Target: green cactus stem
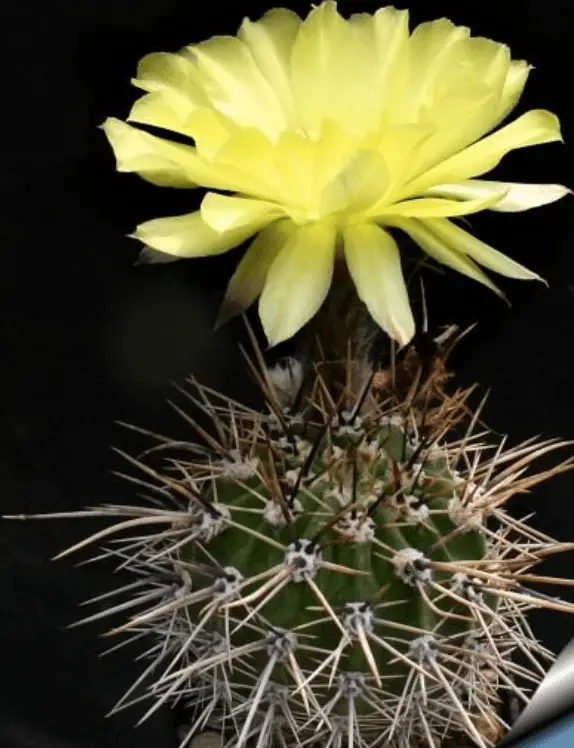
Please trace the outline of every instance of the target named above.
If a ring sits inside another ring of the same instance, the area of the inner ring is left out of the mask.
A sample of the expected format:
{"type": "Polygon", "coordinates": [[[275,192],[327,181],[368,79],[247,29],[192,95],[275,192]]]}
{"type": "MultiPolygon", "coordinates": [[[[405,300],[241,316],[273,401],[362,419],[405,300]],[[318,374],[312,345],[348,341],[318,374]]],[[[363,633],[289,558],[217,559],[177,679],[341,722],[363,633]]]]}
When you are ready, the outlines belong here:
{"type": "MultiPolygon", "coordinates": [[[[209,434],[201,429],[202,447],[158,439],[163,461],[161,470],[125,455],[141,475],[131,479],[153,494],[146,506],[109,506],[68,516],[105,516],[114,523],[60,555],[65,556],[98,541],[107,544],[101,557],[112,557],[134,574],[134,582],[118,591],[120,602],[83,620],[92,621],[123,610],[127,620],[108,633],[153,637],[145,676],[151,679],[152,702],[143,719],[165,703],[185,703],[193,712],[181,746],[205,729],[219,731],[229,746],[264,748],[300,746],[389,748],[493,745],[507,727],[501,715],[500,703],[509,694],[525,703],[553,659],[534,637],[527,623],[527,610],[540,607],[573,613],[574,606],[536,591],[531,586],[546,581],[529,570],[550,554],[573,547],[554,542],[507,511],[511,497],[572,466],[571,459],[539,474],[526,472],[534,460],[564,445],[560,440],[529,441],[510,449],[479,427],[479,414],[468,407],[471,391],[451,388],[439,353],[430,367],[412,350],[384,371],[376,371],[350,347],[345,362],[316,358],[308,372],[297,359],[253,368],[266,399],[266,410],[260,413],[196,385],[192,399],[214,426],[209,434]],[[329,376],[334,366],[345,375],[329,376]]],[[[135,686],[120,700],[118,710],[134,700],[135,686]]]]}

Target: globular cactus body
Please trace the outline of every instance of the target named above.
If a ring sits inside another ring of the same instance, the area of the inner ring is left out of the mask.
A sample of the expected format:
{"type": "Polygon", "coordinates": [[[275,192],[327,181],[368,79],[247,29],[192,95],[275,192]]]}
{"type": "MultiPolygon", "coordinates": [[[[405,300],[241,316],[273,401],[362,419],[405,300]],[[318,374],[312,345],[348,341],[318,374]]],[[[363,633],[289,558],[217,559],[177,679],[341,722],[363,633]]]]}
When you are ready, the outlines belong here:
{"type": "MultiPolygon", "coordinates": [[[[196,711],[182,745],[203,728],[218,729],[234,748],[307,745],[397,748],[492,745],[506,729],[500,705],[508,695],[524,703],[553,656],[535,640],[524,613],[535,606],[573,612],[571,605],[533,591],[530,585],[547,580],[527,572],[534,564],[563,547],[505,511],[509,498],[571,465],[569,460],[542,474],[524,474],[534,459],[560,446],[560,441],[528,442],[508,450],[486,441],[467,405],[469,390],[445,394],[443,374],[425,368],[414,354],[377,388],[375,373],[349,359],[340,374],[329,377],[329,363],[322,360],[311,378],[285,389],[283,368],[260,374],[269,412],[256,412],[200,388],[194,402],[212,421],[213,435],[199,428],[207,448],[159,438],[165,469],[156,469],[130,457],[146,478],[131,478],[156,494],[148,507],[109,506],[85,514],[117,517],[120,521],[65,552],[114,536],[114,545],[105,550],[136,575],[134,583],[117,591],[134,597],[83,620],[99,619],[111,612],[128,611],[129,620],[112,631],[138,637],[151,632],[154,638],[145,675],[152,678],[153,711],[163,703],[183,702],[196,711]]],[[[135,687],[121,700],[118,709],[133,700],[135,687]]]]}
{"type": "MultiPolygon", "coordinates": [[[[484,558],[488,548],[481,530],[471,525],[458,535],[457,513],[468,485],[449,468],[446,454],[435,448],[431,454],[417,449],[408,436],[408,424],[400,413],[381,415],[376,407],[372,413],[354,417],[354,423],[334,423],[311,441],[297,435],[298,428],[286,422],[288,437],[281,433],[255,448],[250,459],[253,476],[238,481],[233,469],[214,480],[210,498],[234,518],[235,523],[209,542],[209,552],[242,575],[241,593],[233,608],[236,615],[243,599],[275,628],[297,632],[301,626],[319,642],[322,650],[345,654],[335,668],[337,672],[358,671],[391,694],[401,692],[410,666],[397,657],[397,645],[378,643],[388,632],[414,647],[424,632],[462,636],[473,628],[472,618],[465,615],[464,604],[447,597],[446,613],[432,601],[442,593],[441,586],[453,573],[431,569],[430,562],[449,564],[484,558]],[[438,541],[452,535],[443,546],[438,541]]],[[[296,657],[303,671],[314,671],[318,652],[303,647],[296,657]]],[[[204,561],[201,551],[192,546],[184,552],[191,562],[204,561]]],[[[263,667],[266,653],[254,658],[263,667]]]]}

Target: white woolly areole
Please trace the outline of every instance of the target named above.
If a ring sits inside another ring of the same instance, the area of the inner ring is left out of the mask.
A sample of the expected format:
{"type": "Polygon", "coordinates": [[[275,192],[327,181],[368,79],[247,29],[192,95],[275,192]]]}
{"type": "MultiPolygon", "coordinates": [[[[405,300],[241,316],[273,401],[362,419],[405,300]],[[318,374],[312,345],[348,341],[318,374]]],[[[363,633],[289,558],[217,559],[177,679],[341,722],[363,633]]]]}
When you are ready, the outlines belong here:
{"type": "Polygon", "coordinates": [[[409,645],[409,653],[418,660],[420,664],[436,661],[437,655],[437,642],[434,636],[430,635],[423,635],[411,641],[409,645]]]}
{"type": "Polygon", "coordinates": [[[356,698],[364,692],[366,687],[366,680],[364,675],[359,672],[344,672],[338,675],[338,683],[339,693],[346,698],[356,698]]]}
{"type": "Polygon", "coordinates": [[[335,429],[337,437],[346,435],[358,437],[363,433],[363,419],[358,415],[354,415],[354,411],[345,410],[339,415],[335,415],[332,420],[331,423],[332,428],[335,429]]]}
{"type": "Polygon", "coordinates": [[[212,587],[212,596],[214,600],[226,600],[237,595],[244,577],[235,567],[226,566],[215,580],[212,587]]]}
{"type": "Polygon", "coordinates": [[[193,532],[195,538],[203,541],[208,542],[223,532],[227,527],[231,519],[230,509],[225,505],[218,503],[211,503],[212,512],[206,510],[200,509],[195,518],[193,532]]]}
{"type": "Polygon", "coordinates": [[[425,522],[430,517],[430,511],[427,505],[423,502],[415,495],[411,494],[399,496],[393,497],[393,504],[399,514],[410,524],[419,524],[425,522]]]}
{"type": "Polygon", "coordinates": [[[300,468],[295,468],[285,471],[284,476],[284,480],[288,487],[293,488],[295,487],[298,481],[300,473],[300,468]]]}
{"type": "Polygon", "coordinates": [[[462,500],[457,495],[449,500],[448,505],[448,515],[450,520],[458,527],[464,528],[466,532],[477,530],[482,530],[484,525],[484,515],[483,511],[474,507],[472,503],[468,504],[462,500]]]}
{"type": "Polygon", "coordinates": [[[453,575],[450,580],[450,589],[461,597],[470,602],[479,603],[483,603],[483,594],[480,588],[480,580],[476,579],[471,579],[468,575],[459,572],[453,575]]]}
{"type": "Polygon", "coordinates": [[[297,647],[297,636],[291,631],[274,630],[269,632],[266,638],[266,649],[269,657],[280,661],[285,659],[294,652],[297,647]]]}
{"type": "Polygon", "coordinates": [[[354,542],[361,544],[371,542],[375,536],[376,524],[372,518],[368,516],[366,512],[361,510],[357,510],[354,512],[349,512],[342,517],[336,524],[334,529],[346,538],[354,542]]]}
{"type": "Polygon", "coordinates": [[[432,570],[428,567],[429,561],[422,552],[412,548],[406,548],[397,552],[391,561],[400,580],[410,586],[414,587],[420,584],[428,584],[432,579],[432,570]]]}
{"type": "Polygon", "coordinates": [[[247,480],[256,475],[259,464],[258,458],[244,458],[239,450],[235,449],[230,451],[231,459],[223,458],[220,464],[222,468],[223,476],[235,480],[247,480]]]}
{"type": "Polygon", "coordinates": [[[463,496],[466,500],[476,500],[482,498],[485,493],[484,488],[477,484],[469,478],[463,476],[458,470],[451,470],[451,478],[456,485],[460,487],[459,490],[462,490],[463,496]]]}
{"type": "Polygon", "coordinates": [[[266,703],[274,705],[283,705],[287,703],[290,693],[290,691],[288,687],[270,680],[265,690],[264,697],[266,703]]]}
{"type": "Polygon", "coordinates": [[[286,514],[292,521],[303,512],[303,507],[301,503],[297,498],[293,500],[289,508],[281,506],[279,502],[271,500],[267,500],[262,514],[264,520],[274,527],[284,527],[287,523],[286,514]]]}
{"type": "Polygon", "coordinates": [[[288,545],[285,551],[285,563],[291,570],[291,581],[298,583],[305,582],[315,577],[322,564],[322,553],[320,547],[308,539],[298,539],[288,545]]]}
{"type": "Polygon", "coordinates": [[[354,638],[358,637],[361,630],[367,632],[373,631],[374,622],[374,616],[372,608],[368,601],[355,602],[345,603],[343,607],[342,623],[348,635],[354,638]]]}
{"type": "Polygon", "coordinates": [[[273,367],[269,367],[267,371],[268,377],[279,399],[284,402],[295,398],[303,382],[303,367],[300,361],[292,357],[287,357],[277,362],[273,367]]]}
{"type": "Polygon", "coordinates": [[[383,428],[396,427],[402,427],[405,423],[405,418],[399,413],[394,413],[381,416],[379,422],[379,426],[383,428]]]}
{"type": "Polygon", "coordinates": [[[305,440],[298,436],[288,437],[282,434],[275,442],[275,443],[279,450],[287,454],[288,458],[291,463],[295,462],[301,464],[303,464],[311,451],[313,447],[312,443],[305,440]]]}

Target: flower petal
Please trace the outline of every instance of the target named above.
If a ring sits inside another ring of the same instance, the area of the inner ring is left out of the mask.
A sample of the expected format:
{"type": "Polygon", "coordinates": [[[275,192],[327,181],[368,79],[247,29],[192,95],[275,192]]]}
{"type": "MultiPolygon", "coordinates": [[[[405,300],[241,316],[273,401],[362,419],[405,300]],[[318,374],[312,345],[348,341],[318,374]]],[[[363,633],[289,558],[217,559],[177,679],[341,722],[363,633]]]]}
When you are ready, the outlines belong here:
{"type": "Polygon", "coordinates": [[[409,77],[402,92],[401,103],[397,113],[403,121],[418,121],[420,110],[427,98],[429,88],[435,80],[440,78],[446,61],[450,60],[452,48],[460,41],[469,38],[470,30],[466,27],[456,25],[446,18],[419,24],[413,31],[408,41],[408,61],[409,77]]]}
{"type": "MultiPolygon", "coordinates": [[[[409,52],[409,12],[405,10],[398,10],[390,5],[377,10],[373,16],[372,21],[374,34],[373,49],[375,53],[375,68],[372,80],[372,91],[382,93],[379,97],[371,97],[379,100],[379,118],[386,123],[397,124],[396,119],[398,112],[398,105],[405,89],[409,70],[408,58],[409,52]]],[[[401,120],[398,124],[405,124],[401,120]]]]}
{"type": "Polygon", "coordinates": [[[216,36],[200,43],[186,48],[195,59],[201,73],[201,83],[214,108],[240,126],[258,128],[274,139],[286,126],[285,118],[279,102],[270,84],[263,76],[254,59],[248,46],[238,38],[229,36],[216,36]]]}
{"type": "Polygon", "coordinates": [[[190,114],[198,108],[207,106],[209,102],[199,83],[197,68],[189,57],[181,54],[163,53],[152,53],[141,59],[138,65],[137,74],[131,83],[149,93],[137,100],[132,108],[128,120],[157,126],[185,134],[188,134],[185,123],[190,114]]]}
{"type": "Polygon", "coordinates": [[[154,219],[139,225],[132,236],[157,251],[180,258],[193,257],[200,257],[221,254],[238,245],[254,234],[256,230],[252,226],[239,228],[225,232],[218,232],[209,227],[202,219],[200,211],[179,216],[154,219]]]}
{"type": "Polygon", "coordinates": [[[505,83],[511,65],[510,52],[506,46],[487,39],[468,36],[468,29],[463,29],[466,33],[455,32],[455,26],[451,33],[452,43],[443,49],[435,49],[435,58],[427,65],[428,71],[420,72],[421,82],[417,84],[421,89],[420,108],[415,117],[421,122],[432,128],[433,134],[423,146],[409,158],[408,178],[413,179],[480,139],[501,122],[499,116],[505,83]]]}
{"type": "Polygon", "coordinates": [[[189,111],[199,106],[204,106],[208,103],[200,82],[200,77],[196,66],[190,58],[184,54],[179,54],[160,52],[146,55],[138,62],[136,77],[131,80],[133,85],[148,92],[160,91],[165,92],[171,91],[179,98],[189,111]]]}
{"type": "Polygon", "coordinates": [[[431,219],[426,221],[410,218],[408,219],[398,219],[394,224],[410,236],[421,249],[438,262],[447,266],[485,285],[504,299],[503,293],[498,288],[482,271],[472,260],[456,247],[445,241],[434,229],[435,225],[440,219],[431,219]]]}
{"type": "Polygon", "coordinates": [[[287,122],[292,126],[297,126],[295,109],[290,77],[290,63],[291,51],[301,23],[300,17],[292,11],[284,8],[276,8],[267,12],[258,21],[254,22],[246,18],[239,29],[237,36],[248,46],[253,58],[262,74],[269,83],[280,103],[287,122]]]}
{"type": "Polygon", "coordinates": [[[460,183],[438,185],[429,189],[426,194],[449,198],[465,200],[479,199],[494,194],[505,193],[501,200],[488,208],[498,212],[515,212],[524,211],[557,201],[573,191],[560,184],[530,184],[492,181],[488,180],[466,180],[460,183]]]}
{"type": "Polygon", "coordinates": [[[503,190],[474,200],[451,200],[431,197],[427,198],[414,199],[390,205],[377,211],[376,215],[372,215],[373,220],[384,219],[389,216],[400,216],[420,218],[428,218],[466,215],[478,212],[496,205],[507,194],[503,190]]]}
{"type": "MultiPolygon", "coordinates": [[[[239,188],[235,191],[268,200],[287,202],[296,198],[300,193],[296,188],[300,185],[290,177],[293,174],[310,181],[305,172],[306,163],[302,158],[299,151],[288,153],[286,148],[273,144],[263,133],[255,129],[240,128],[234,133],[214,156],[216,163],[237,173],[239,188]],[[289,155],[291,161],[287,164],[283,164],[289,155]]],[[[307,150],[312,149],[312,144],[307,144],[307,150]]],[[[280,144],[284,136],[280,136],[280,144]]]]}
{"type": "Polygon", "coordinates": [[[513,60],[510,64],[504,84],[498,111],[497,124],[501,122],[514,108],[518,102],[521,96],[528,78],[529,73],[532,68],[525,60],[513,60]]]}
{"type": "Polygon", "coordinates": [[[383,157],[378,151],[358,150],[350,159],[346,166],[325,186],[321,192],[319,204],[319,212],[324,215],[342,210],[352,214],[356,212],[362,213],[375,204],[380,198],[389,184],[389,177],[387,167],[383,157]]]}
{"type": "Polygon", "coordinates": [[[301,25],[292,50],[291,61],[291,75],[295,104],[303,126],[312,138],[318,138],[323,119],[333,118],[333,102],[337,97],[336,88],[339,84],[332,72],[339,50],[344,43],[344,37],[346,33],[346,21],[337,13],[336,2],[328,0],[313,8],[301,25]]]}
{"type": "Polygon", "coordinates": [[[253,227],[253,233],[259,230],[272,221],[284,215],[284,210],[278,204],[255,199],[222,195],[218,193],[208,192],[201,203],[201,215],[204,223],[217,232],[222,232],[253,227]]]}
{"type": "Polygon", "coordinates": [[[458,252],[466,255],[490,270],[507,277],[524,280],[543,280],[540,276],[478,239],[454,223],[444,219],[437,219],[432,222],[432,232],[442,242],[458,252]]]}
{"type": "Polygon", "coordinates": [[[288,239],[294,232],[296,226],[288,219],[282,219],[274,222],[260,232],[250,245],[229,282],[216,324],[217,328],[236,315],[247,309],[255,301],[262,291],[269,268],[288,239]]]}
{"type": "Polygon", "coordinates": [[[189,135],[185,127],[185,118],[182,118],[175,108],[169,104],[162,92],[156,91],[140,97],[133,105],[127,118],[127,121],[142,124],[146,124],[186,135],[189,135]]]}
{"type": "Polygon", "coordinates": [[[146,133],[115,118],[108,118],[101,126],[113,149],[117,162],[117,171],[122,172],[135,172],[148,181],[160,186],[191,187],[196,185],[192,175],[197,159],[194,149],[188,146],[172,143],[146,133]]]}
{"type": "Polygon", "coordinates": [[[137,172],[139,176],[156,185],[178,187],[194,187],[199,185],[217,189],[234,189],[235,183],[233,176],[228,171],[201,159],[193,147],[168,141],[143,131],[115,118],[108,118],[101,126],[113,149],[117,162],[117,170],[121,172],[137,172]]]}
{"type": "Polygon", "coordinates": [[[290,338],[302,328],[318,311],[326,297],[331,283],[334,264],[336,233],[335,228],[329,222],[305,224],[295,231],[279,253],[269,270],[259,302],[259,312],[265,333],[270,345],[275,345],[290,338]]]}
{"type": "Polygon", "coordinates": [[[394,339],[405,346],[415,334],[415,325],[401,266],[399,249],[394,239],[386,231],[375,225],[366,223],[346,226],[344,230],[344,248],[347,264],[359,296],[366,306],[374,320],[394,339]]]}
{"type": "Polygon", "coordinates": [[[336,1],[327,0],[314,8],[301,25],[291,54],[291,74],[294,99],[302,126],[313,139],[319,138],[323,121],[332,120],[353,138],[363,137],[380,126],[382,106],[387,102],[391,87],[385,85],[388,75],[397,70],[392,64],[397,54],[399,36],[393,37],[399,27],[407,31],[402,38],[406,41],[408,34],[406,23],[398,24],[395,19],[405,18],[392,9],[386,15],[387,24],[380,24],[383,19],[356,13],[348,22],[338,13],[336,1]],[[373,95],[373,90],[382,93],[373,95]]]}
{"type": "Polygon", "coordinates": [[[198,108],[187,117],[182,127],[194,140],[198,155],[209,161],[216,160],[217,155],[230,139],[240,129],[228,119],[212,108],[198,108]]]}
{"type": "Polygon", "coordinates": [[[437,184],[457,182],[477,176],[493,169],[510,150],[551,142],[562,141],[558,117],[546,110],[531,110],[509,124],[438,164],[410,182],[405,188],[404,196],[418,194],[437,184]]]}

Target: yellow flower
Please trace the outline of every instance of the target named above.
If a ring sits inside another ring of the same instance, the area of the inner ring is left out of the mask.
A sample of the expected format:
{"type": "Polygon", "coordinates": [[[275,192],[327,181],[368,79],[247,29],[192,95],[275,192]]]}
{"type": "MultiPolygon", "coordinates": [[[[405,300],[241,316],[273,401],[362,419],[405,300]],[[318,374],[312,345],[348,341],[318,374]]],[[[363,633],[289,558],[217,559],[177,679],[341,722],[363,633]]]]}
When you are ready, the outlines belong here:
{"type": "Polygon", "coordinates": [[[254,237],[230,282],[224,304],[226,316],[248,307],[259,297],[259,313],[270,345],[291,337],[318,311],[330,287],[336,255],[343,254],[359,296],[376,322],[403,345],[412,338],[415,328],[396,242],[389,229],[405,231],[430,257],[498,291],[477,263],[500,274],[524,280],[540,277],[477,239],[449,219],[488,209],[513,213],[552,202],[569,192],[564,186],[505,183],[475,179],[489,171],[512,149],[561,140],[558,118],[546,110],[532,110],[496,130],[519,100],[530,69],[525,61],[512,61],[508,47],[484,38],[471,37],[470,30],[442,19],[420,25],[410,34],[407,12],[388,7],[342,19],[334,2],[328,0],[312,10],[304,21],[288,9],[273,9],[256,22],[245,19],[236,37],[220,36],[185,48],[177,54],[157,53],[142,58],[133,84],[146,92],[134,105],[128,119],[192,138],[194,146],[163,139],[111,117],[102,126],[115,152],[118,171],[133,172],[159,186],[208,188],[199,212],[152,220],[137,226],[134,236],[165,260],[220,254],[254,237]]]}

